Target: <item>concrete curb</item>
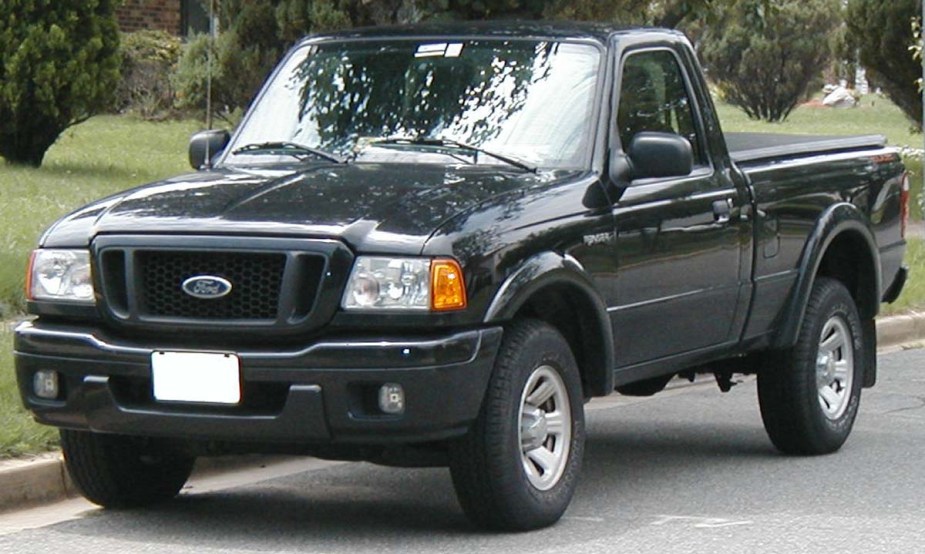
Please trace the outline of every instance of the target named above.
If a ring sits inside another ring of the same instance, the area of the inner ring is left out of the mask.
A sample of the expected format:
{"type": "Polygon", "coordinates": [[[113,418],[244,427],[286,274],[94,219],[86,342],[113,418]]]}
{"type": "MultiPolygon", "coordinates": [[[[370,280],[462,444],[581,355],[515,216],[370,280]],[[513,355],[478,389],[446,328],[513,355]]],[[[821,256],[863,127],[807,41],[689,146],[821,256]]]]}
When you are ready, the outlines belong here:
{"type": "Polygon", "coordinates": [[[66,471],[60,453],[50,453],[31,458],[11,460],[0,462],[0,512],[12,509],[52,502],[78,494],[66,471]]]}
{"type": "MultiPolygon", "coordinates": [[[[68,476],[60,453],[50,453],[29,458],[0,461],[0,513],[58,501],[79,494],[68,476]]],[[[925,313],[914,312],[879,319],[877,325],[879,352],[925,346],[925,313]]],[[[245,456],[241,457],[227,457],[205,458],[198,460],[194,472],[199,473],[219,472],[264,464],[265,456],[245,456]]]]}
{"type": "Polygon", "coordinates": [[[925,312],[909,312],[904,314],[882,318],[877,321],[878,347],[881,352],[904,347],[919,347],[925,343],[925,312]]]}

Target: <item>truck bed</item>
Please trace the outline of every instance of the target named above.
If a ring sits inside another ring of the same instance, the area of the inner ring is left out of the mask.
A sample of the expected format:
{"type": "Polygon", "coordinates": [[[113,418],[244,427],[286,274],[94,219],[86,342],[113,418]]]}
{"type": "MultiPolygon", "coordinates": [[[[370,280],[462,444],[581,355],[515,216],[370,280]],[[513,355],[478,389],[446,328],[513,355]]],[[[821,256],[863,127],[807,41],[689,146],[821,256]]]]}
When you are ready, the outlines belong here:
{"type": "Polygon", "coordinates": [[[780,158],[790,159],[826,153],[847,152],[875,148],[882,148],[886,143],[885,137],[881,135],[847,136],[826,136],[761,133],[726,133],[725,136],[731,158],[737,163],[752,163],[780,158]]]}

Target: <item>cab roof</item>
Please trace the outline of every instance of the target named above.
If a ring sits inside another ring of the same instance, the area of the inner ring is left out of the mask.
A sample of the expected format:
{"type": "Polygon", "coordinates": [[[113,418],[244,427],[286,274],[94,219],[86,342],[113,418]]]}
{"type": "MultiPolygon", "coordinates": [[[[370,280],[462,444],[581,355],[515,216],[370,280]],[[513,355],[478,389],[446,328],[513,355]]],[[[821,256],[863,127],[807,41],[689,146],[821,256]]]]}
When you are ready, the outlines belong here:
{"type": "Polygon", "coordinates": [[[442,23],[428,23],[360,28],[311,36],[306,39],[347,39],[459,37],[514,38],[528,38],[566,40],[593,40],[605,44],[612,35],[637,35],[650,34],[663,36],[667,33],[681,35],[678,32],[664,29],[631,27],[623,27],[607,23],[591,22],[562,22],[523,20],[497,20],[493,21],[473,21],[442,23]]]}

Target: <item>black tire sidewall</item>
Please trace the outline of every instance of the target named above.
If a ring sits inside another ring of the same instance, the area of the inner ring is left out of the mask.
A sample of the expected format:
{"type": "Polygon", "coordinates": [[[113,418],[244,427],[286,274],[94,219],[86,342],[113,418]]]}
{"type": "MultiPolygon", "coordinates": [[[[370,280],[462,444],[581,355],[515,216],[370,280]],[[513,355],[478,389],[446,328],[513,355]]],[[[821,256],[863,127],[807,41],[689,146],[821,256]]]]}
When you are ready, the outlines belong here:
{"type": "Polygon", "coordinates": [[[853,301],[847,290],[839,283],[830,283],[816,316],[803,331],[808,334],[800,340],[809,342],[804,347],[810,351],[810,355],[799,361],[803,365],[801,374],[814,394],[809,395],[807,408],[820,439],[831,444],[840,446],[851,432],[859,407],[864,374],[863,333],[860,319],[853,301]],[[840,417],[833,419],[826,416],[818,399],[818,388],[816,380],[816,364],[822,331],[826,323],[834,317],[839,317],[845,324],[850,334],[853,359],[853,372],[851,388],[847,407],[840,417]]]}
{"type": "MultiPolygon", "coordinates": [[[[567,506],[573,494],[583,458],[584,438],[583,398],[580,379],[572,354],[566,350],[566,356],[560,348],[527,348],[520,353],[517,378],[513,380],[511,409],[503,434],[509,437],[505,456],[509,461],[503,465],[511,467],[512,476],[519,484],[513,490],[521,492],[525,501],[546,506],[553,512],[562,512],[567,506]],[[557,483],[547,491],[537,489],[530,482],[522,465],[521,446],[519,442],[519,403],[528,380],[534,370],[542,366],[549,366],[555,370],[565,385],[567,393],[571,418],[571,433],[570,448],[565,470],[557,483]]],[[[567,346],[563,338],[556,332],[545,329],[538,335],[536,345],[546,345],[567,346]]]]}
{"type": "Polygon", "coordinates": [[[107,508],[120,509],[141,507],[164,501],[176,496],[190,475],[195,458],[179,454],[172,449],[168,441],[63,429],[59,432],[66,467],[74,483],[84,496],[92,502],[107,508]]]}
{"type": "Polygon", "coordinates": [[[853,298],[841,282],[830,278],[820,277],[813,286],[796,344],[788,350],[768,353],[758,376],[758,391],[761,416],[770,439],[781,452],[794,455],[818,455],[831,453],[839,449],[847,439],[853,427],[859,408],[865,368],[863,327],[853,298]],[[844,323],[850,336],[854,364],[851,388],[847,407],[837,419],[831,419],[825,414],[819,400],[816,365],[823,327],[834,317],[840,318],[844,323]]]}
{"type": "Polygon", "coordinates": [[[500,531],[525,531],[553,525],[565,511],[575,490],[582,463],[585,436],[582,386],[577,364],[568,343],[558,331],[547,323],[530,319],[513,321],[506,329],[478,418],[465,436],[450,443],[450,470],[459,501],[468,518],[481,528],[500,531]],[[566,466],[557,483],[547,490],[539,490],[530,482],[523,465],[519,433],[520,402],[527,382],[534,371],[544,365],[553,369],[565,384],[571,418],[571,442],[566,466]]]}

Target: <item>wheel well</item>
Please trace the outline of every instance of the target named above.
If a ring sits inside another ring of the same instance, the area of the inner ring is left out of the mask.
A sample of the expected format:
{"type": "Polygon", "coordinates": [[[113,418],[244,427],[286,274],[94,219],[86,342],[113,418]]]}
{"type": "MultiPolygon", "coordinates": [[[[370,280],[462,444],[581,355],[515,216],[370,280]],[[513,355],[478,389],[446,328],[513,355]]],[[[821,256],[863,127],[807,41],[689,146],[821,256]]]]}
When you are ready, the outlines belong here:
{"type": "Polygon", "coordinates": [[[585,397],[598,396],[609,394],[607,383],[607,372],[611,370],[611,361],[606,359],[607,348],[603,340],[601,325],[605,323],[598,321],[598,317],[591,315],[596,313],[594,304],[586,295],[567,285],[555,284],[544,287],[536,292],[519,308],[514,317],[526,317],[538,319],[545,322],[558,330],[567,341],[576,359],[579,369],[585,397]]]}
{"type": "Polygon", "coordinates": [[[844,232],[834,239],[826,251],[820,263],[817,273],[817,277],[827,277],[839,280],[845,285],[855,301],[862,319],[870,319],[876,316],[879,310],[879,294],[877,284],[875,263],[867,242],[858,233],[844,232]]]}

